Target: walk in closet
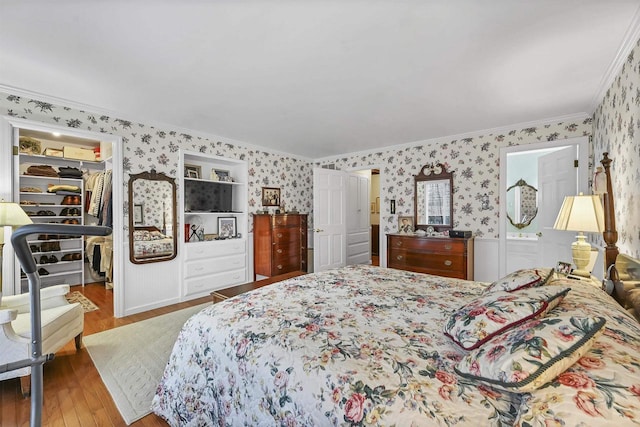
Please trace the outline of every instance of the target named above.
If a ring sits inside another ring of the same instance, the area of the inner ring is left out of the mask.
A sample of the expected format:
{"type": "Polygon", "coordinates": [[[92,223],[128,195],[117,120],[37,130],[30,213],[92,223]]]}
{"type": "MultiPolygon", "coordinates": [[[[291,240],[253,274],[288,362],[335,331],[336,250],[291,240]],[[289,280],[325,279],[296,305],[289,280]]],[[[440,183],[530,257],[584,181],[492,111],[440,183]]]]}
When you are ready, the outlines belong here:
{"type": "MultiPolygon", "coordinates": [[[[34,223],[56,223],[112,226],[113,214],[112,203],[111,144],[92,139],[69,136],[29,129],[17,128],[14,135],[14,176],[13,201],[19,204],[34,223]]],[[[113,245],[111,237],[64,236],[40,234],[29,237],[28,241],[36,263],[43,287],[60,284],[83,285],[87,283],[103,282],[110,287],[112,280],[113,245]]],[[[16,293],[28,291],[28,281],[18,265],[15,269],[17,287],[16,293]]]]}

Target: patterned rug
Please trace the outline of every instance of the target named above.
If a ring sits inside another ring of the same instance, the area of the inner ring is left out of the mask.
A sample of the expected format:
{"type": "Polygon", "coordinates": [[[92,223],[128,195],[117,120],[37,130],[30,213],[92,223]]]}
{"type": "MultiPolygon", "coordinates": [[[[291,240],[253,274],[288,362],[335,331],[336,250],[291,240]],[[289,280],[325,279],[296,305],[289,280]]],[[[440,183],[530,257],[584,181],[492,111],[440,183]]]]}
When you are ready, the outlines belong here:
{"type": "Polygon", "coordinates": [[[68,293],[65,297],[70,303],[80,303],[85,313],[97,310],[99,310],[99,307],[86,297],[79,291],[73,291],[68,293]]]}
{"type": "Polygon", "coordinates": [[[83,343],[123,418],[128,425],[150,413],[151,403],[176,339],[183,324],[192,315],[211,304],[207,303],[166,314],[84,337],[83,343]]]}

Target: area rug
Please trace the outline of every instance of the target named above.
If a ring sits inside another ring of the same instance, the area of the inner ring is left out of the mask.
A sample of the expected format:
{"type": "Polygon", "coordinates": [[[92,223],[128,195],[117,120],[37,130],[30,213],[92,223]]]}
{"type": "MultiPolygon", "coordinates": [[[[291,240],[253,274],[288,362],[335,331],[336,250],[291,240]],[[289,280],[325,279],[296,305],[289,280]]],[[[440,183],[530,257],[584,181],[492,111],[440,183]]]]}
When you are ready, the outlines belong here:
{"type": "Polygon", "coordinates": [[[101,377],[123,418],[128,425],[150,413],[151,403],[174,343],[184,322],[192,315],[211,304],[203,304],[84,337],[83,341],[101,377]]]}
{"type": "Polygon", "coordinates": [[[97,310],[99,310],[99,307],[89,299],[82,294],[81,292],[77,291],[72,291],[65,295],[65,298],[71,303],[80,303],[85,313],[97,310]]]}

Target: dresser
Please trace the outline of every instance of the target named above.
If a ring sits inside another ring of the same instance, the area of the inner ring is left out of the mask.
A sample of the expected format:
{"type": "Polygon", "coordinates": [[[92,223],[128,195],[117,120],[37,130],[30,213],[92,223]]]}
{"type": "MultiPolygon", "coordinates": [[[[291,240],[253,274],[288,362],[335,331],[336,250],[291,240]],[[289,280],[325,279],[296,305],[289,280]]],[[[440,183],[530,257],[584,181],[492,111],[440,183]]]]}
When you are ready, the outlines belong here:
{"type": "Polygon", "coordinates": [[[307,272],[307,214],[292,214],[253,214],[254,251],[254,281],[256,275],[271,277],[294,271],[307,272]]]}
{"type": "Polygon", "coordinates": [[[448,277],[470,280],[474,280],[474,238],[423,237],[403,234],[387,234],[387,246],[388,252],[387,267],[448,277]]]}

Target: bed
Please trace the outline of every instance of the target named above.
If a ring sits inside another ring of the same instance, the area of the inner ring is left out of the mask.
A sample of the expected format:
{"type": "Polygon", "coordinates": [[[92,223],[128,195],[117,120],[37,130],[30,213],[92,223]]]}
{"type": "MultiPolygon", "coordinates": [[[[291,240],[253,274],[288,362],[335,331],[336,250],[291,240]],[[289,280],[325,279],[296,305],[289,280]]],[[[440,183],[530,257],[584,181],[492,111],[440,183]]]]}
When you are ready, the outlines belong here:
{"type": "Polygon", "coordinates": [[[154,257],[170,256],[174,254],[174,241],[173,237],[164,235],[156,226],[136,226],[133,233],[133,252],[136,259],[144,259],[154,257]]]}
{"type": "Polygon", "coordinates": [[[640,425],[640,326],[611,296],[589,283],[555,277],[554,272],[541,269],[516,273],[493,284],[460,280],[371,266],[350,266],[341,269],[305,275],[267,286],[207,307],[186,322],[176,342],[152,404],[153,411],[172,425],[269,426],[365,426],[489,425],[493,426],[602,425],[640,425]]]}

